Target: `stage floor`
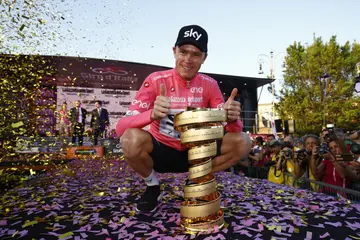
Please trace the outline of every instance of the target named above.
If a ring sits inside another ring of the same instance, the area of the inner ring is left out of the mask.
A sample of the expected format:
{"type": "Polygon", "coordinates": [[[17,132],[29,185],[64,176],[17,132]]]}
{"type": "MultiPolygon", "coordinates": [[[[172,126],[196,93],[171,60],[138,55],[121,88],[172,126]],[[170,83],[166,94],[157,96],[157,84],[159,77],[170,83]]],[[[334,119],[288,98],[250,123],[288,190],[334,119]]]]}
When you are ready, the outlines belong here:
{"type": "Polygon", "coordinates": [[[136,212],[134,202],[145,188],[144,183],[126,165],[125,161],[105,159],[107,160],[75,160],[67,165],[57,169],[43,177],[20,187],[11,190],[1,197],[0,216],[0,239],[159,239],[316,239],[360,239],[360,204],[350,204],[345,200],[340,200],[326,195],[269,183],[265,180],[251,179],[225,172],[216,175],[219,190],[222,195],[222,207],[225,213],[226,227],[214,234],[200,235],[185,234],[179,225],[180,203],[186,174],[163,174],[159,175],[163,190],[162,205],[154,214],[145,214],[136,212]]]}

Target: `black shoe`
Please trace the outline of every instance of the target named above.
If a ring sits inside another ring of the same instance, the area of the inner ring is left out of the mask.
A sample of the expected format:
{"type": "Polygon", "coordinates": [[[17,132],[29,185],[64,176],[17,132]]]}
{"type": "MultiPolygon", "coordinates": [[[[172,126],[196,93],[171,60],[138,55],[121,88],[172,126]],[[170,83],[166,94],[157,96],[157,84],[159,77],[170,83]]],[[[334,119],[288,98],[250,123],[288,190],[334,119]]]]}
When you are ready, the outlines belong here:
{"type": "Polygon", "coordinates": [[[136,210],[138,211],[147,212],[151,212],[155,211],[158,205],[158,203],[161,198],[160,191],[160,186],[158,185],[154,185],[156,186],[147,186],[145,193],[142,195],[137,204],[136,210]]]}

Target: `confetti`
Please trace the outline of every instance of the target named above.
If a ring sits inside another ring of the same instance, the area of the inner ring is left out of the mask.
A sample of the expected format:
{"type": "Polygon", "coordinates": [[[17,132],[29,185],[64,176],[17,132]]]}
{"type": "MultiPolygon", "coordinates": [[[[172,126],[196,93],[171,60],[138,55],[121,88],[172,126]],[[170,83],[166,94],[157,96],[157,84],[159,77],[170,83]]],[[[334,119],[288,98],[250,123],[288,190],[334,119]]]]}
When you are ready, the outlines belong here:
{"type": "Polygon", "coordinates": [[[241,176],[224,173],[216,174],[219,189],[222,197],[221,202],[226,205],[224,209],[226,222],[225,227],[217,232],[197,235],[190,234],[183,231],[180,225],[179,203],[182,196],[181,190],[187,175],[168,173],[159,175],[159,179],[162,184],[163,194],[162,203],[156,212],[148,214],[136,212],[134,203],[140,196],[146,187],[129,167],[124,160],[111,158],[97,159],[74,160],[63,166],[59,166],[52,171],[47,172],[41,176],[41,181],[36,181],[10,190],[1,197],[0,208],[0,225],[8,229],[5,235],[16,234],[15,239],[20,233],[29,238],[39,233],[45,238],[51,236],[63,239],[73,238],[90,239],[101,236],[113,239],[139,239],[143,238],[166,239],[238,239],[241,234],[241,239],[281,239],[281,237],[291,239],[308,239],[315,238],[314,233],[316,228],[316,236],[322,236],[337,239],[341,236],[357,236],[359,214],[358,204],[350,204],[323,194],[304,191],[299,195],[294,193],[293,189],[258,179],[249,179],[241,176]],[[322,206],[317,209],[315,214],[311,206],[322,206]],[[326,216],[326,219],[316,216],[326,216]],[[274,197],[281,197],[280,201],[274,197]]]}

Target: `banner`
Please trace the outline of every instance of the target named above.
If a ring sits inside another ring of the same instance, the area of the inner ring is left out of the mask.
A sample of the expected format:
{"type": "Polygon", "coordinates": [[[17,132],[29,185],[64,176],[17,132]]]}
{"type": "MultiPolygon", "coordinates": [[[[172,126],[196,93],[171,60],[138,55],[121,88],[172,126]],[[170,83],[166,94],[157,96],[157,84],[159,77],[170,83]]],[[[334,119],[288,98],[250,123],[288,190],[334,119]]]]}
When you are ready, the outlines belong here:
{"type": "MultiPolygon", "coordinates": [[[[119,90],[99,88],[70,87],[59,86],[57,88],[57,113],[61,108],[63,102],[67,102],[68,111],[75,106],[75,101],[80,100],[81,102],[81,106],[87,110],[89,114],[86,119],[86,123],[85,130],[90,127],[91,116],[91,112],[95,107],[95,101],[99,99],[103,103],[102,107],[106,109],[109,113],[110,127],[110,131],[116,127],[118,120],[124,116],[127,110],[135,96],[138,90],[119,90]]],[[[57,117],[57,123],[61,120],[57,117]]],[[[57,125],[57,129],[59,128],[58,124],[57,125]]]]}

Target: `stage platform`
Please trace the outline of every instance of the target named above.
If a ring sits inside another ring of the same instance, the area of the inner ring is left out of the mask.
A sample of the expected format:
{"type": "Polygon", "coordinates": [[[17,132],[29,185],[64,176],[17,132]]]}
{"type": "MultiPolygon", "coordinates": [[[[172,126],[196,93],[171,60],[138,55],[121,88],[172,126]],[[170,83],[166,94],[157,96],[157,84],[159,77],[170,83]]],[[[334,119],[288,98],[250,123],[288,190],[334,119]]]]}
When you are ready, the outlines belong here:
{"type": "Polygon", "coordinates": [[[0,162],[0,169],[8,170],[6,169],[15,170],[48,170],[53,168],[57,165],[61,164],[65,164],[74,159],[66,158],[66,152],[23,152],[19,153],[10,154],[2,158],[0,162]]]}
{"type": "MultiPolygon", "coordinates": [[[[27,153],[55,153],[66,152],[66,148],[74,147],[78,144],[72,145],[71,141],[71,137],[64,138],[56,137],[41,137],[33,138],[21,137],[18,142],[16,148],[18,154],[27,153]]],[[[98,138],[98,146],[104,147],[103,152],[104,155],[117,155],[121,154],[121,148],[120,144],[119,139],[109,138],[98,138]]],[[[84,137],[83,147],[93,147],[92,139],[88,137],[84,137]]]]}
{"type": "Polygon", "coordinates": [[[360,235],[360,205],[326,195],[305,190],[296,189],[271,183],[264,180],[252,179],[226,172],[216,174],[218,188],[222,196],[221,206],[225,213],[225,227],[216,233],[198,236],[183,232],[179,224],[181,202],[186,174],[158,174],[163,192],[162,203],[157,211],[148,214],[136,212],[134,201],[139,198],[145,187],[143,181],[130,169],[123,160],[108,159],[100,160],[74,160],[65,166],[49,172],[41,178],[11,190],[1,197],[0,208],[0,239],[121,239],[281,239],[358,239],[360,235]]]}

